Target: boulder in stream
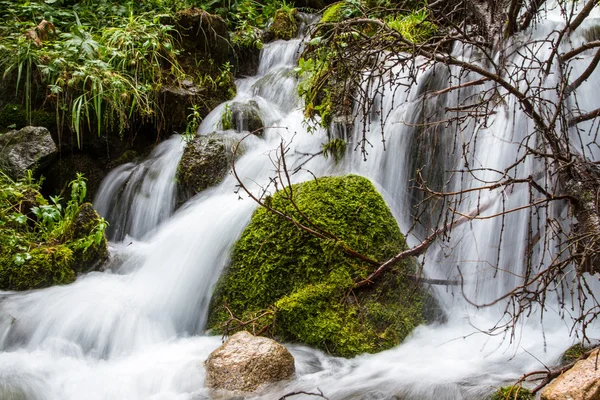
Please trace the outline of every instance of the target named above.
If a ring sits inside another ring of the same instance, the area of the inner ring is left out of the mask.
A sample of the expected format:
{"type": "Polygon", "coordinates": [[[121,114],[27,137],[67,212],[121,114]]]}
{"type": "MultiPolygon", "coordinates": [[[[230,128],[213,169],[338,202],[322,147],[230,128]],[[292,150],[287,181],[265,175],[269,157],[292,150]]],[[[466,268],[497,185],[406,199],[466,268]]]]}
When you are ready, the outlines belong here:
{"type": "Polygon", "coordinates": [[[15,180],[24,177],[28,169],[33,170],[46,165],[58,154],[58,149],[51,136],[51,134],[46,128],[42,127],[27,126],[19,130],[10,131],[4,134],[0,135],[0,169],[15,180]]]}
{"type": "Polygon", "coordinates": [[[411,281],[409,275],[416,273],[418,265],[415,259],[408,259],[394,266],[372,284],[357,288],[354,283],[366,278],[376,266],[349,253],[349,248],[372,260],[384,261],[406,248],[405,241],[391,212],[371,182],[361,176],[349,175],[341,177],[324,177],[294,185],[263,200],[267,205],[327,235],[326,239],[317,237],[262,207],[257,210],[233,250],[231,265],[226,269],[218,284],[210,305],[208,326],[217,332],[253,329],[287,342],[299,342],[316,347],[335,355],[350,357],[367,352],[372,353],[388,349],[398,344],[418,325],[432,318],[435,303],[425,288],[411,281]],[[254,321],[251,325],[232,326],[226,324],[230,319],[229,311],[241,321],[254,321]],[[292,192],[294,204],[288,199],[292,192]]]}
{"type": "Polygon", "coordinates": [[[187,143],[178,167],[177,178],[180,193],[178,202],[182,203],[196,194],[204,190],[221,182],[226,175],[230,165],[228,155],[228,151],[226,144],[225,135],[215,134],[208,135],[197,135],[187,143]]]}
{"type": "Polygon", "coordinates": [[[544,389],[541,394],[541,400],[593,400],[600,399],[600,368],[598,368],[600,360],[600,350],[594,350],[587,359],[581,360],[575,363],[573,367],[555,379],[548,385],[544,389]]]}
{"type": "Polygon", "coordinates": [[[232,336],[220,347],[211,353],[205,363],[207,377],[206,381],[209,388],[239,392],[253,392],[265,385],[290,378],[295,373],[294,358],[285,347],[271,339],[255,336],[245,331],[241,331],[232,336]]]}

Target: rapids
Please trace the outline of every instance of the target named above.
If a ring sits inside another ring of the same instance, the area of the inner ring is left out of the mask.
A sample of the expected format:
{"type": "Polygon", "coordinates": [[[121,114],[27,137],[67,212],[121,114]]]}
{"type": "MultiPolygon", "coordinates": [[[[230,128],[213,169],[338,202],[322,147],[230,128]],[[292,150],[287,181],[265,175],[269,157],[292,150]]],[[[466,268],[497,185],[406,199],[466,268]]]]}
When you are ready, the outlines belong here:
{"type": "MultiPolygon", "coordinates": [[[[227,261],[231,247],[248,222],[257,204],[236,192],[236,181],[230,173],[220,185],[196,196],[175,212],[175,173],[184,144],[177,136],[158,146],[147,160],[120,166],[107,177],[94,204],[111,224],[111,262],[107,271],[85,274],[69,285],[22,293],[0,292],[0,398],[75,400],[83,399],[174,400],[210,398],[204,384],[203,362],[222,340],[203,331],[212,289],[227,261]]],[[[437,295],[447,315],[447,322],[419,327],[404,343],[388,351],[347,360],[333,357],[303,346],[288,345],[296,359],[297,375],[293,381],[276,386],[261,396],[272,400],[288,392],[321,390],[330,399],[481,399],[499,385],[510,383],[522,374],[552,364],[572,342],[567,323],[550,303],[541,323],[537,313],[519,324],[516,336],[482,334],[502,319],[501,306],[479,309],[470,305],[456,288],[437,287],[437,295]]],[[[373,114],[367,135],[372,146],[366,161],[354,147],[362,132],[359,127],[343,133],[350,141],[344,162],[337,165],[322,157],[313,158],[293,179],[299,181],[330,174],[356,173],[369,177],[381,191],[405,233],[411,226],[411,211],[417,197],[412,187],[415,148],[423,140],[408,122],[417,120],[425,108],[440,105],[419,101],[421,85],[440,88],[449,85],[443,74],[424,68],[410,90],[399,90],[395,96],[384,95],[376,103],[381,112],[373,114]],[[388,115],[383,150],[379,115],[388,115]]],[[[258,75],[238,80],[236,102],[257,101],[266,127],[263,138],[250,137],[236,167],[247,186],[257,191],[274,170],[269,155],[283,141],[290,146],[288,164],[297,165],[305,160],[305,153],[318,152],[328,136],[321,128],[307,134],[294,69],[303,44],[301,39],[268,43],[262,50],[258,75]]],[[[467,281],[464,292],[471,300],[481,303],[494,299],[517,285],[530,215],[525,211],[508,216],[499,254],[500,220],[477,221],[457,227],[450,242],[427,252],[424,275],[434,278],[456,278],[456,264],[460,264],[467,281]],[[505,274],[489,266],[498,264],[505,274]]],[[[478,141],[469,158],[473,165],[502,169],[519,157],[518,143],[531,126],[515,104],[509,104],[485,126],[474,123],[462,132],[465,142],[477,135],[478,141]]],[[[437,133],[441,150],[427,160],[441,176],[454,189],[477,184],[443,175],[463,162],[454,145],[453,127],[441,127],[437,133]]],[[[487,213],[500,211],[504,199],[507,209],[528,201],[527,193],[516,190],[510,193],[490,192],[484,200],[492,204],[487,213]]],[[[589,88],[600,82],[597,71],[579,91],[580,107],[587,109],[597,108],[597,98],[589,88]]],[[[224,103],[203,120],[198,135],[218,131],[224,103]]],[[[549,18],[532,34],[542,36],[561,23],[549,18]]],[[[522,176],[543,172],[544,166],[531,162],[523,167],[522,176]]],[[[425,222],[408,239],[414,243],[423,238],[429,228],[425,222]]],[[[466,197],[459,207],[468,211],[478,199],[466,197]]],[[[600,153],[583,138],[582,147],[597,157],[600,153]]],[[[492,172],[481,171],[476,179],[495,179],[492,172]]],[[[399,67],[393,70],[399,83],[405,72],[399,67]]],[[[456,104],[460,99],[447,96],[446,104],[456,104]]],[[[467,50],[458,47],[455,52],[469,57],[467,50]]],[[[575,67],[586,66],[589,55],[575,67]]],[[[538,44],[537,53],[550,51],[538,44]]],[[[539,250],[540,261],[549,255],[539,250]]],[[[566,212],[558,206],[555,215],[566,212]]]]}

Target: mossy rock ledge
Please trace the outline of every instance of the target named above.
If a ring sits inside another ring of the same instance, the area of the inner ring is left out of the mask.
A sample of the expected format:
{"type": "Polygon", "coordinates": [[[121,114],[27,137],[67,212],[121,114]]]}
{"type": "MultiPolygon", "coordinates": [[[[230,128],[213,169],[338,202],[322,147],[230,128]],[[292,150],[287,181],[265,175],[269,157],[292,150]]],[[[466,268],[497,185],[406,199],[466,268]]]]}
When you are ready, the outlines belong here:
{"type": "Polygon", "coordinates": [[[416,326],[427,321],[433,301],[425,289],[415,285],[406,275],[414,273],[418,264],[411,258],[389,270],[372,285],[358,289],[353,288],[354,282],[365,278],[374,270],[374,266],[349,255],[343,246],[359,252],[373,260],[384,261],[406,247],[404,239],[392,214],[379,193],[368,179],[354,175],[340,177],[325,177],[292,186],[293,199],[299,209],[311,222],[304,221],[289,199],[289,188],[284,194],[280,191],[267,200],[273,208],[287,213],[306,225],[314,224],[336,236],[339,240],[317,238],[264,208],[260,208],[255,212],[249,225],[235,245],[231,263],[217,285],[209,311],[208,327],[215,332],[249,330],[284,341],[305,343],[336,355],[348,357],[367,352],[372,353],[390,348],[401,342],[416,326]],[[231,318],[225,306],[241,321],[255,320],[242,328],[225,324],[231,318]]]}
{"type": "MultiPolygon", "coordinates": [[[[0,247],[0,290],[14,290],[18,291],[36,289],[57,285],[72,283],[76,278],[76,273],[99,269],[108,257],[108,243],[102,230],[94,236],[100,224],[104,223],[90,203],[85,203],[80,206],[65,232],[64,236],[52,242],[38,243],[31,243],[32,249],[28,252],[29,258],[21,265],[14,262],[13,249],[0,247]],[[95,241],[88,244],[84,251],[82,247],[82,242],[93,239],[95,241]]],[[[48,203],[36,192],[35,199],[27,208],[36,205],[42,205],[48,203]]]]}

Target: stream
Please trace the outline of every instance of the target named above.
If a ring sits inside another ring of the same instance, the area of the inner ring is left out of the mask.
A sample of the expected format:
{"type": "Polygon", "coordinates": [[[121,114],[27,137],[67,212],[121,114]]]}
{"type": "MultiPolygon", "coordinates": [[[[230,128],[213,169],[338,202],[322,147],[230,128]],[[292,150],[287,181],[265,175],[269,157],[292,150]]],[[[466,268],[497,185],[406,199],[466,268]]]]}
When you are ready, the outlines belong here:
{"type": "MultiPolygon", "coordinates": [[[[236,192],[236,179],[229,173],[222,183],[199,194],[175,212],[176,196],[175,172],[185,144],[178,135],[160,144],[147,160],[118,166],[104,181],[94,204],[110,223],[111,259],[107,271],[82,274],[74,284],[21,293],[0,292],[0,399],[108,400],[175,400],[211,398],[204,386],[204,361],[222,340],[203,331],[212,289],[229,260],[229,253],[257,206],[252,200],[236,192]]],[[[519,322],[513,337],[509,331],[489,336],[486,331],[504,320],[504,303],[486,308],[475,307],[466,299],[479,304],[494,300],[519,284],[528,235],[542,226],[532,222],[529,210],[523,210],[502,218],[477,221],[456,227],[450,239],[425,254],[424,276],[437,279],[458,279],[457,264],[465,279],[464,295],[456,286],[435,286],[435,293],[448,319],[441,323],[418,327],[401,345],[378,354],[365,354],[352,359],[337,358],[295,343],[288,346],[296,360],[296,379],[274,386],[260,397],[272,400],[292,391],[321,391],[330,399],[483,399],[500,385],[510,384],[525,373],[554,364],[565,349],[577,340],[570,336],[569,318],[560,315],[553,299],[549,299],[542,321],[538,311],[519,322]]],[[[419,68],[416,83],[406,89],[402,84],[408,72],[395,66],[389,74],[388,92],[376,99],[366,134],[370,144],[366,161],[357,146],[363,133],[361,122],[348,130],[335,131],[349,141],[347,153],[342,163],[315,156],[292,179],[296,183],[319,176],[355,173],[370,178],[387,201],[404,233],[412,227],[411,213],[418,198],[414,189],[414,165],[434,165],[438,172],[427,172],[453,190],[474,187],[482,181],[498,178],[491,169],[501,170],[515,161],[523,150],[518,145],[531,129],[531,122],[515,104],[504,104],[486,125],[474,120],[457,135],[455,126],[440,126],[434,139],[440,150],[426,159],[414,160],[419,145],[430,143],[413,124],[428,109],[460,103],[459,94],[422,102],[422,87],[437,91],[452,84],[444,73],[428,67],[419,68]],[[461,143],[474,142],[478,143],[467,156],[473,167],[489,167],[466,179],[445,172],[462,166],[461,143]],[[381,116],[386,116],[383,142],[381,116]]],[[[245,140],[245,151],[235,165],[245,184],[257,193],[275,169],[269,157],[283,140],[289,148],[287,163],[293,167],[305,162],[307,153],[317,152],[328,139],[322,128],[307,133],[294,70],[303,45],[302,39],[266,43],[261,53],[258,75],[237,80],[237,96],[227,103],[256,101],[266,128],[261,138],[252,136],[245,140]]],[[[503,193],[492,191],[465,197],[459,206],[466,213],[479,202],[489,204],[487,215],[528,203],[529,191],[516,189],[503,193]]],[[[596,109],[598,101],[594,92],[600,76],[597,70],[577,92],[581,109],[596,109]]],[[[227,104],[221,104],[202,122],[197,134],[221,132],[219,122],[227,104]]],[[[531,161],[519,171],[520,176],[535,175],[550,180],[544,164],[531,161]]],[[[413,245],[425,237],[430,227],[425,217],[420,226],[414,227],[406,240],[413,245]]],[[[531,35],[543,38],[561,22],[550,15],[531,35]]],[[[583,137],[580,146],[598,159],[600,151],[583,137]]],[[[558,204],[547,212],[556,217],[567,217],[565,206],[558,204]]],[[[552,256],[548,250],[534,250],[535,262],[540,263],[552,256]]],[[[364,91],[374,90],[374,79],[365,74],[364,91]]],[[[537,54],[550,51],[541,44],[531,44],[537,54]]],[[[470,58],[470,50],[456,47],[454,53],[470,58]]],[[[483,89],[474,87],[459,93],[467,97],[483,89]]],[[[592,55],[587,55],[574,66],[584,68],[592,55]]],[[[585,40],[580,34],[569,46],[575,46],[585,40]]]]}

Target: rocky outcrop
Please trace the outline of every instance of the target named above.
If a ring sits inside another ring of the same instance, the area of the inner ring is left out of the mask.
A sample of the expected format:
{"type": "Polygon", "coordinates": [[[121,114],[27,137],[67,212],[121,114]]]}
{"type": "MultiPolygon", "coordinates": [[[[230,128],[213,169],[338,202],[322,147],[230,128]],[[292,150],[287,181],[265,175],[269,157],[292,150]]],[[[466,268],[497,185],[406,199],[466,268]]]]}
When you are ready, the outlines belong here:
{"type": "Polygon", "coordinates": [[[0,136],[0,169],[15,180],[25,176],[27,169],[34,170],[48,164],[58,153],[58,149],[51,136],[50,132],[45,127],[39,127],[27,126],[25,128],[8,132],[0,136]]]}
{"type": "Polygon", "coordinates": [[[573,367],[555,379],[541,392],[541,400],[595,400],[600,399],[600,357],[599,350],[596,350],[586,359],[578,361],[573,367]]]}
{"type": "Polygon", "coordinates": [[[260,111],[257,102],[252,100],[247,103],[243,103],[235,102],[230,105],[230,116],[231,120],[230,122],[231,128],[239,132],[255,132],[259,135],[262,134],[262,128],[264,128],[264,124],[260,115],[260,111]]]}
{"type": "Polygon", "coordinates": [[[265,385],[290,378],[295,373],[294,359],[287,349],[273,340],[267,338],[254,336],[247,332],[243,331],[237,333],[231,337],[220,347],[211,353],[205,363],[207,377],[206,384],[209,388],[240,392],[253,392],[265,385]]]}

